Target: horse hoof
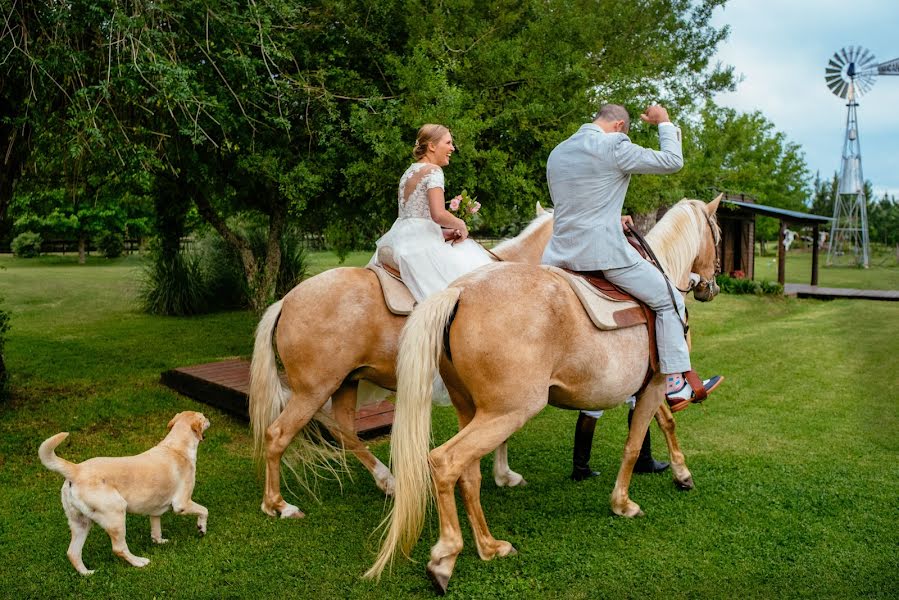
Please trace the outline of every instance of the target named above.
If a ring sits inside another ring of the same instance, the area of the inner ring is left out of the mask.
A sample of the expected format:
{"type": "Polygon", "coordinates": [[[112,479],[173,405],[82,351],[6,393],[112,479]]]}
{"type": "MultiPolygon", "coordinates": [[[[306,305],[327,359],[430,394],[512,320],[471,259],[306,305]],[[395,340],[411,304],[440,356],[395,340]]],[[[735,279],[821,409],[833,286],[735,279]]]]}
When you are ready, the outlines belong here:
{"type": "Polygon", "coordinates": [[[645,515],[645,514],[637,504],[630,501],[623,509],[613,508],[613,512],[617,515],[626,518],[632,518],[641,517],[645,515]]]}
{"type": "Polygon", "coordinates": [[[449,576],[435,573],[429,565],[426,571],[435,593],[441,596],[445,596],[448,586],[449,576]]]}
{"type": "Polygon", "coordinates": [[[680,490],[684,491],[688,491],[694,489],[695,485],[692,476],[682,481],[676,480],[674,482],[675,486],[680,490]]]}
{"type": "Polygon", "coordinates": [[[288,504],[280,511],[280,519],[297,519],[302,518],[306,515],[295,506],[288,504]]]}
{"type": "Polygon", "coordinates": [[[494,479],[497,487],[523,487],[527,485],[527,481],[520,475],[516,473],[512,476],[506,476],[494,479]]]}

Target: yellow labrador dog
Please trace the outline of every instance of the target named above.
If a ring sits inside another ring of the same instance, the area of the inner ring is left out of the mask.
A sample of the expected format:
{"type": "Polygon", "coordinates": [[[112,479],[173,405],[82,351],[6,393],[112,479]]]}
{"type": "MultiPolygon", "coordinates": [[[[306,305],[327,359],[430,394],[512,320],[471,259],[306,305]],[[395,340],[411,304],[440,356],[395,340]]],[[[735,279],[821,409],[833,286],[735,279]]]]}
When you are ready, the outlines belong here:
{"type": "Polygon", "coordinates": [[[211,422],[201,413],[187,411],[178,413],[168,424],[169,433],[158,445],[137,456],[108,458],[99,456],[76,465],[55,455],[54,450],[70,434],[59,433],[43,442],[39,449],[40,461],[49,469],[63,475],[66,479],[62,487],[61,497],[72,535],[67,555],[76,570],[84,576],[94,572],[86,568],[81,557],[82,549],[93,523],[100,525],[110,536],[114,553],[136,567],[145,567],[151,561],[131,554],[126,543],[126,512],[150,516],[152,541],[161,544],[168,541],[162,537],[160,516],[171,508],[177,514],[198,515],[197,526],[201,534],[205,534],[208,512],[206,508],[192,501],[198,445],[211,422]]]}

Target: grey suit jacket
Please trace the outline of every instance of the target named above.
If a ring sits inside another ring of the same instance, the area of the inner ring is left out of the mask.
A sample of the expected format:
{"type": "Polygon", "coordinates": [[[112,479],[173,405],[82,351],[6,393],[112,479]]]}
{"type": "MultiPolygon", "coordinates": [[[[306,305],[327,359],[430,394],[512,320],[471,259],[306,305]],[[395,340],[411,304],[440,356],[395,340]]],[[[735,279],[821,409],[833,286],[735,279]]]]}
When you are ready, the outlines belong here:
{"type": "Polygon", "coordinates": [[[543,255],[543,263],[583,271],[599,270],[631,266],[642,259],[625,239],[620,220],[623,205],[631,174],[667,174],[677,172],[683,165],[680,129],[669,123],[659,125],[660,152],[634,145],[624,133],[605,133],[596,124],[584,125],[572,136],[555,147],[547,160],[547,178],[554,207],[554,222],[553,235],[543,255]]]}

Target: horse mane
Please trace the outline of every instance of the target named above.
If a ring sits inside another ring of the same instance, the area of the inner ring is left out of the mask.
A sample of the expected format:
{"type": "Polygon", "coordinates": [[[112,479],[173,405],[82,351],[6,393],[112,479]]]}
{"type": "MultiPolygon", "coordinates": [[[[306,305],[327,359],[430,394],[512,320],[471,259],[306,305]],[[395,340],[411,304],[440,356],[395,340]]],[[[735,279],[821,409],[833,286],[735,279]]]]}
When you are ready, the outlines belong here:
{"type": "Polygon", "coordinates": [[[543,226],[545,222],[552,219],[553,215],[551,211],[547,211],[543,214],[537,215],[526,227],[521,233],[514,237],[503,241],[493,248],[493,253],[503,257],[506,253],[517,254],[532,236],[535,233],[543,226]]]}
{"type": "MultiPolygon", "coordinates": [[[[656,224],[646,236],[646,240],[653,249],[667,274],[675,281],[680,276],[689,272],[694,260],[699,252],[702,240],[702,234],[706,225],[705,202],[684,198],[667,211],[660,221],[656,224]]],[[[708,217],[711,222],[716,245],[721,237],[715,216],[708,217]]]]}

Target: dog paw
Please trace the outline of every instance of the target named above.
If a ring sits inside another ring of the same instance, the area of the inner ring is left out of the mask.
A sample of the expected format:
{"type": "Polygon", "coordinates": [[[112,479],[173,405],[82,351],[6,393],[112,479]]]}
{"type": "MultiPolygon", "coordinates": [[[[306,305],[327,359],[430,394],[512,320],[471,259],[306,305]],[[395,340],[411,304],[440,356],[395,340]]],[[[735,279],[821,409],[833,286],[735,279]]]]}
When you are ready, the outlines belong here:
{"type": "Polygon", "coordinates": [[[146,558],[142,557],[135,556],[130,562],[133,566],[140,568],[147,566],[150,562],[150,560],[146,558]]]}
{"type": "Polygon", "coordinates": [[[197,528],[200,535],[203,536],[207,533],[207,528],[205,523],[203,524],[199,524],[198,522],[197,528]]]}
{"type": "Polygon", "coordinates": [[[157,544],[164,544],[168,542],[169,541],[168,539],[159,537],[160,538],[152,538],[152,541],[157,544]]]}

